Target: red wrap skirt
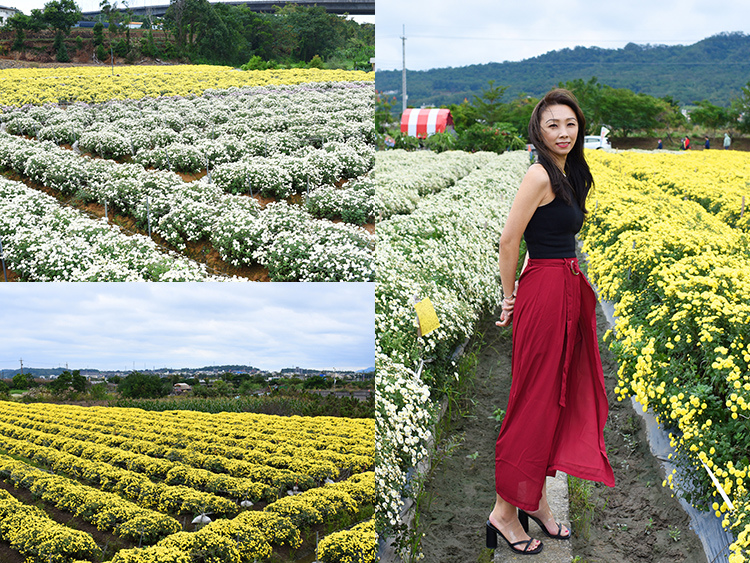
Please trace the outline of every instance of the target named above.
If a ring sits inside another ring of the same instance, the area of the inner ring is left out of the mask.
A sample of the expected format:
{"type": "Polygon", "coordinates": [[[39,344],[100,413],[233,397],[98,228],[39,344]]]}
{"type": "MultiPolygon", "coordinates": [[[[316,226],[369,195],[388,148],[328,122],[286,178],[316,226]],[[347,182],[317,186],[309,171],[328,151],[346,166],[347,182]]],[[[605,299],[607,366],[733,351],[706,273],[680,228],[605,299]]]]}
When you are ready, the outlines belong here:
{"type": "Polygon", "coordinates": [[[558,470],[577,477],[614,486],[614,475],[606,454],[602,432],[609,412],[596,332],[596,296],[574,258],[560,259],[530,259],[520,279],[513,316],[512,380],[508,406],[496,445],[496,491],[503,499],[526,511],[537,511],[545,476],[554,476],[558,470]]]}

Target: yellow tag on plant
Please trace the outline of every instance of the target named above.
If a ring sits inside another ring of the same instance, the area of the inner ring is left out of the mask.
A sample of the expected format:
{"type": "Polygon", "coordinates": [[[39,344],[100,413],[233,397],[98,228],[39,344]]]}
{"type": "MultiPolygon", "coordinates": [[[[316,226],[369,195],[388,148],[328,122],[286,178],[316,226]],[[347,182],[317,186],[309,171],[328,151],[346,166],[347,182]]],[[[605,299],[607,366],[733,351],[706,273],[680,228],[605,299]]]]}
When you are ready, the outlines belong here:
{"type": "Polygon", "coordinates": [[[439,327],[439,320],[431,302],[429,298],[427,297],[416,303],[414,305],[419,323],[419,335],[423,337],[439,327]]]}

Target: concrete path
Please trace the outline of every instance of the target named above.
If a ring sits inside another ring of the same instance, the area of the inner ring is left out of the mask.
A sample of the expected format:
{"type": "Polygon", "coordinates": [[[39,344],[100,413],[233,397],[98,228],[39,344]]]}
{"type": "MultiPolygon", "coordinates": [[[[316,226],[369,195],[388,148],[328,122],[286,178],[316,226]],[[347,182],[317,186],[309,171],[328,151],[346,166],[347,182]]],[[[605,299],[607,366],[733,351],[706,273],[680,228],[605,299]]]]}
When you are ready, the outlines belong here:
{"type": "MultiPolygon", "coordinates": [[[[498,547],[495,551],[494,563],[499,563],[509,561],[523,561],[527,563],[570,563],[572,559],[571,541],[550,539],[541,531],[535,522],[530,521],[530,536],[542,541],[544,545],[543,551],[536,555],[524,555],[514,554],[502,539],[498,537],[498,547]]],[[[547,477],[547,485],[548,501],[555,517],[566,526],[570,528],[569,513],[569,503],[567,477],[564,473],[558,472],[557,478],[547,477]]]]}

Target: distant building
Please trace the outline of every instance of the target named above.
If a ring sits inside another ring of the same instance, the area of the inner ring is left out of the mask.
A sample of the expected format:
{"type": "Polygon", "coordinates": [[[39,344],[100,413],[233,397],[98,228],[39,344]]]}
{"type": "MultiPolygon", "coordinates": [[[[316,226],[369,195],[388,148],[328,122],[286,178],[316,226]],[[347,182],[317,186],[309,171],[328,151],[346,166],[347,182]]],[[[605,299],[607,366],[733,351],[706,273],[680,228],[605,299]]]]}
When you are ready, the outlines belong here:
{"type": "Polygon", "coordinates": [[[2,6],[0,6],[0,25],[5,25],[9,18],[13,17],[16,13],[20,13],[19,9],[2,6]]]}
{"type": "Polygon", "coordinates": [[[183,394],[188,392],[192,390],[192,388],[189,384],[185,383],[176,383],[173,387],[173,393],[176,394],[183,394]]]}

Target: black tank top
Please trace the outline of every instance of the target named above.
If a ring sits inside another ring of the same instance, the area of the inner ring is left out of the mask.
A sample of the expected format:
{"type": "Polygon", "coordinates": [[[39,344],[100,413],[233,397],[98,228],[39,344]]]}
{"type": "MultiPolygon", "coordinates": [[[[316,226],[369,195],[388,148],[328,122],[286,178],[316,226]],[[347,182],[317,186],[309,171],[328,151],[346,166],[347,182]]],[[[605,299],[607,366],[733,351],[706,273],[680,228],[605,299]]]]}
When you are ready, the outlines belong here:
{"type": "Polygon", "coordinates": [[[524,235],[529,255],[531,259],[562,258],[572,258],[576,256],[575,249],[575,236],[581,228],[584,219],[584,215],[576,201],[569,205],[559,198],[555,198],[552,202],[537,208],[527,226],[524,235]]]}

